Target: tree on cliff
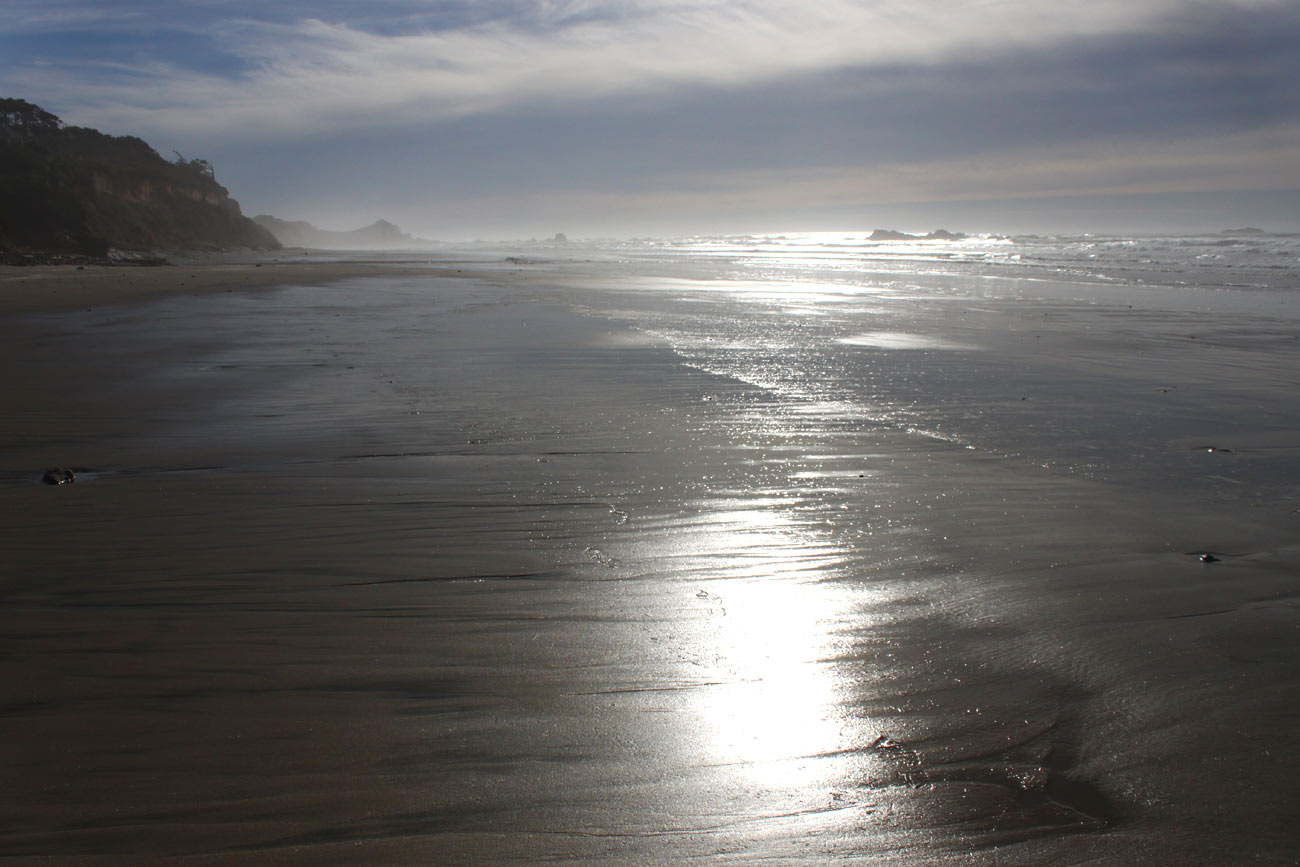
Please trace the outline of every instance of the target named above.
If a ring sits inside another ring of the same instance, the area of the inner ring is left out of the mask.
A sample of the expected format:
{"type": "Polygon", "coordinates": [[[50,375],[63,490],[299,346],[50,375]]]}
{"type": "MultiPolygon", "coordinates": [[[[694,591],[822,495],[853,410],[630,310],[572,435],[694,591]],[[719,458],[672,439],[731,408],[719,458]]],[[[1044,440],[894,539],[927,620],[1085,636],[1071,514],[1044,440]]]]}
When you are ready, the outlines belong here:
{"type": "Polygon", "coordinates": [[[57,132],[62,126],[61,120],[55,115],[21,99],[9,98],[0,98],[0,132],[19,136],[28,137],[36,134],[57,132]]]}
{"type": "Polygon", "coordinates": [[[188,160],[179,151],[175,151],[177,159],[172,163],[179,167],[185,168],[194,173],[210,178],[215,179],[215,168],[209,161],[202,159],[192,159],[188,160]]]}
{"type": "Polygon", "coordinates": [[[280,246],[269,232],[245,217],[226,189],[217,183],[212,165],[204,159],[165,160],[143,140],[132,136],[111,136],[86,127],[65,127],[57,116],[21,99],[5,98],[0,99],[0,250],[78,253],[102,256],[112,247],[135,250],[240,246],[273,249],[280,246]]]}

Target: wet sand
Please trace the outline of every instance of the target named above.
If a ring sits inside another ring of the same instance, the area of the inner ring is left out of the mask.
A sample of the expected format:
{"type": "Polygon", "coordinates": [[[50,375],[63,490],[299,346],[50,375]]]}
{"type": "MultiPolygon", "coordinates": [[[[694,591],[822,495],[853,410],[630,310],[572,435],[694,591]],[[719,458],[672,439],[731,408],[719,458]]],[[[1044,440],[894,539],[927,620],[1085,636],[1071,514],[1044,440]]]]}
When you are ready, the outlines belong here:
{"type": "MultiPolygon", "coordinates": [[[[422,267],[413,263],[400,266],[363,260],[307,262],[300,256],[292,261],[281,261],[272,254],[210,254],[159,266],[62,266],[0,267],[0,315],[76,310],[105,304],[122,305],[187,294],[194,295],[263,289],[284,285],[309,285],[374,274],[384,269],[422,267]]],[[[424,263],[426,271],[436,269],[431,263],[424,263]]]]}
{"type": "MultiPolygon", "coordinates": [[[[0,274],[0,366],[8,383],[0,432],[3,574],[0,854],[72,862],[489,863],[541,861],[926,864],[1291,863],[1296,782],[1296,551],[1283,487],[1256,504],[1218,483],[1208,502],[1050,468],[881,424],[867,426],[695,364],[632,322],[628,307],[666,303],[646,294],[613,300],[573,279],[515,269],[331,265],[196,268],[186,283],[167,271],[0,274]],[[50,465],[77,469],[74,485],[39,484],[50,465]]],[[[896,377],[924,376],[915,358],[900,358],[896,377]]],[[[1057,336],[1085,333],[1079,321],[1060,321],[1057,336]]]]}

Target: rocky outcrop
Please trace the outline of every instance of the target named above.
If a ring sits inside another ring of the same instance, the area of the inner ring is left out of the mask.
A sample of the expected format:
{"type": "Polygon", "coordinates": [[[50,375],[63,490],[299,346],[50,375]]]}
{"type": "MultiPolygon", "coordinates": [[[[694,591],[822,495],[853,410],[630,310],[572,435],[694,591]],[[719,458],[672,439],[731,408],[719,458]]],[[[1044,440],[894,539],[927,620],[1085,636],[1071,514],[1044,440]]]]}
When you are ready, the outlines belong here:
{"type": "Polygon", "coordinates": [[[969,236],[961,233],[954,233],[939,229],[924,235],[910,234],[888,229],[875,229],[869,237],[871,241],[901,241],[924,240],[963,240],[969,236]]]}
{"type": "Polygon", "coordinates": [[[42,478],[43,482],[50,485],[58,485],[72,483],[75,479],[75,473],[71,470],[60,467],[54,467],[45,471],[42,478]]]}
{"type": "Polygon", "coordinates": [[[20,99],[0,99],[0,250],[9,258],[34,253],[106,256],[110,249],[133,251],[236,248],[275,249],[280,246],[272,234],[242,215],[239,205],[216,180],[211,164],[201,159],[167,161],[142,140],[128,136],[109,136],[92,129],[64,126],[56,116],[20,99]]]}

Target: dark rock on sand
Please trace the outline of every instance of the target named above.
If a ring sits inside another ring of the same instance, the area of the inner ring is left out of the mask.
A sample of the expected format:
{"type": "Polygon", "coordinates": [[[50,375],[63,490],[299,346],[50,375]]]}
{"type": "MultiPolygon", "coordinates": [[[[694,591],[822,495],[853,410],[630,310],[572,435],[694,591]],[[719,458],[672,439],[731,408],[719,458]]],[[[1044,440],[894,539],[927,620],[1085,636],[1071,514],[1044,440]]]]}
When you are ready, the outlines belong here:
{"type": "Polygon", "coordinates": [[[75,474],[72,470],[60,467],[54,467],[45,471],[42,479],[46,484],[55,485],[59,485],[75,481],[75,474]]]}

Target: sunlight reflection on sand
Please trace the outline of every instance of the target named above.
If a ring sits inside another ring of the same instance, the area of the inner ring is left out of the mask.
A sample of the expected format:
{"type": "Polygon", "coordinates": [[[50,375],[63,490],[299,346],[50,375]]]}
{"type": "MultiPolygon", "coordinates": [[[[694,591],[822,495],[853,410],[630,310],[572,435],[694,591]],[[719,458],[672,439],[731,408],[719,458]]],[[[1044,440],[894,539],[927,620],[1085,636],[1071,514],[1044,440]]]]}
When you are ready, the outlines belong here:
{"type": "Polygon", "coordinates": [[[877,331],[840,338],[838,342],[847,345],[891,349],[969,350],[974,347],[958,342],[922,334],[886,331],[877,331]]]}
{"type": "Polygon", "coordinates": [[[698,646],[709,647],[712,658],[703,661],[717,686],[696,692],[701,757],[707,764],[743,766],[744,775],[758,785],[792,791],[825,789],[841,773],[840,762],[829,761],[853,742],[852,721],[845,718],[835,664],[838,624],[848,619],[863,591],[825,580],[835,577],[844,553],[807,519],[786,505],[761,499],[744,504],[729,499],[711,501],[721,509],[703,517],[701,532],[691,535],[674,554],[696,560],[701,587],[695,594],[704,612],[698,646]]]}

